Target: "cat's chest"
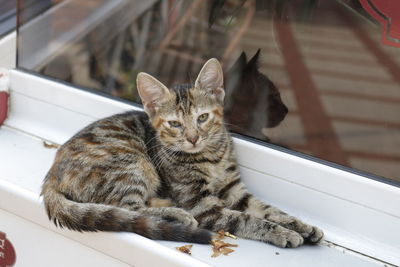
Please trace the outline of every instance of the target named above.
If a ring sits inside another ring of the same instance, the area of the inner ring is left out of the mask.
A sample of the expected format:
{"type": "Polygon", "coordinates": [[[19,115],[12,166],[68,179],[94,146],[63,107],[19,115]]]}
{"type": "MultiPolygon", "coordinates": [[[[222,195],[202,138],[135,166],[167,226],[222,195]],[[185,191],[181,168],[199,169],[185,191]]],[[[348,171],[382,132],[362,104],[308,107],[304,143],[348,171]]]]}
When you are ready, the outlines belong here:
{"type": "Polygon", "coordinates": [[[209,175],[210,181],[219,180],[223,177],[224,177],[225,173],[225,166],[222,164],[214,165],[210,164],[207,169],[209,175]]]}
{"type": "Polygon", "coordinates": [[[208,183],[207,187],[210,191],[211,192],[218,192],[220,187],[224,184],[227,178],[226,170],[227,166],[224,165],[227,165],[223,162],[220,164],[213,164],[209,166],[207,166],[208,177],[207,181],[208,183]]]}

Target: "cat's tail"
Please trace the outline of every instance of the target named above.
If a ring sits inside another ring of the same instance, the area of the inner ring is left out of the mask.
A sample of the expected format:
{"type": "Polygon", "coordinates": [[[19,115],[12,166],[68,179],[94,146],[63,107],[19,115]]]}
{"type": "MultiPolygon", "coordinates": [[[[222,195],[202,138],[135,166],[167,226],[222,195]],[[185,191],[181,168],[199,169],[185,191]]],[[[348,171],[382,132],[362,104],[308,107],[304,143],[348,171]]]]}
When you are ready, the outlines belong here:
{"type": "Polygon", "coordinates": [[[179,241],[206,244],[211,243],[211,233],[203,229],[197,229],[175,222],[170,222],[158,217],[144,215],[139,212],[102,204],[90,203],[80,203],[67,199],[64,194],[53,189],[42,191],[45,206],[49,219],[54,222],[57,226],[79,231],[98,231],[133,232],[151,239],[160,240],[179,241]]]}

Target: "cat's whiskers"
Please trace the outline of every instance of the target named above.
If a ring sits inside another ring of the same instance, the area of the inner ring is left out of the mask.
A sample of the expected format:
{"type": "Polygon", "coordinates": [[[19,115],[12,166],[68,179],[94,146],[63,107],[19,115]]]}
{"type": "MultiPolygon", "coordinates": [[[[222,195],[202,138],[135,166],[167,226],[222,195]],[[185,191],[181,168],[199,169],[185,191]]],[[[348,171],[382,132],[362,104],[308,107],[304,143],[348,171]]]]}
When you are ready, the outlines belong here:
{"type": "Polygon", "coordinates": [[[165,158],[165,151],[161,149],[159,149],[157,154],[156,155],[156,156],[153,160],[153,164],[156,170],[160,170],[159,169],[164,162],[165,158]]]}
{"type": "Polygon", "coordinates": [[[145,144],[146,148],[150,143],[150,142],[154,140],[154,139],[158,139],[158,135],[156,134],[155,136],[148,140],[145,144]]]}
{"type": "Polygon", "coordinates": [[[153,165],[154,165],[156,170],[158,170],[165,161],[167,159],[171,160],[171,157],[174,158],[174,157],[178,151],[176,151],[172,149],[161,144],[156,147],[160,147],[162,149],[158,149],[158,152],[153,160],[153,165]],[[169,155],[170,157],[168,157],[169,155]]]}

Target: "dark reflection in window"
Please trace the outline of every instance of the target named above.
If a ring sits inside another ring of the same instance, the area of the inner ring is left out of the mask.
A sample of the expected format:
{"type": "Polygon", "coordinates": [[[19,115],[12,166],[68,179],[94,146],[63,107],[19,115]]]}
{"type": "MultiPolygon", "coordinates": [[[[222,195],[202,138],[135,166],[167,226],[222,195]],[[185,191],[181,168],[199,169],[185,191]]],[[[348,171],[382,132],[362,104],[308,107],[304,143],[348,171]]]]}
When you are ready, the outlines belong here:
{"type": "Polygon", "coordinates": [[[167,85],[192,82],[205,60],[214,56],[220,60],[225,70],[226,106],[227,124],[232,131],[273,143],[327,160],[394,180],[400,181],[400,48],[382,45],[380,28],[375,19],[364,10],[358,0],[336,1],[296,0],[287,1],[223,0],[172,0],[168,1],[134,0],[66,0],[62,1],[50,1],[52,7],[34,19],[21,26],[18,46],[19,66],[132,101],[139,102],[135,84],[136,74],[140,71],[148,72],[167,85]]]}

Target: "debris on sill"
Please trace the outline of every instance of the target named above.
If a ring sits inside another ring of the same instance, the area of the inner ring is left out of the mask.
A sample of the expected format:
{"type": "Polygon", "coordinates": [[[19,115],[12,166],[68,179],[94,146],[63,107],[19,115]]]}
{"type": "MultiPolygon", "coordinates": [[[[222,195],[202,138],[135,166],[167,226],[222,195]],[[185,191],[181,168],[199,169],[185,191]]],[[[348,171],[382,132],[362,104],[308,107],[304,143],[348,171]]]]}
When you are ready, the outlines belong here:
{"type": "Polygon", "coordinates": [[[57,149],[61,146],[60,145],[46,141],[43,141],[43,145],[45,148],[52,149],[57,149]]]}
{"type": "Polygon", "coordinates": [[[227,243],[221,240],[217,239],[218,240],[212,240],[212,244],[213,254],[212,253],[211,257],[217,257],[221,255],[222,254],[226,256],[231,253],[235,251],[234,250],[229,248],[230,247],[238,247],[238,245],[237,244],[233,244],[227,243]]]}
{"type": "Polygon", "coordinates": [[[236,236],[232,234],[221,229],[222,230],[220,230],[216,233],[218,234],[217,239],[222,239],[226,236],[227,237],[229,237],[236,240],[237,238],[236,236]]]}
{"type": "Polygon", "coordinates": [[[177,250],[183,253],[190,255],[192,255],[191,253],[191,249],[193,245],[183,245],[185,246],[177,247],[176,248],[177,250]]]}
{"type": "Polygon", "coordinates": [[[229,237],[233,239],[237,239],[237,237],[222,229],[218,231],[216,236],[214,240],[211,241],[213,253],[210,257],[217,257],[221,255],[222,254],[226,256],[231,253],[236,251],[228,247],[238,247],[238,245],[236,244],[232,244],[222,241],[225,237],[229,237]]]}
{"type": "MultiPolygon", "coordinates": [[[[238,245],[236,244],[227,243],[221,240],[227,237],[234,239],[238,239],[235,235],[231,234],[230,233],[223,230],[218,230],[217,234],[213,240],[211,242],[213,253],[211,256],[213,258],[220,256],[221,254],[225,256],[226,256],[235,251],[229,247],[238,247],[238,245]]],[[[194,245],[182,245],[184,246],[177,247],[175,248],[179,251],[186,254],[191,255],[191,249],[194,245]]]]}

